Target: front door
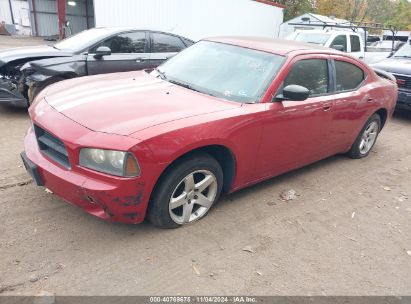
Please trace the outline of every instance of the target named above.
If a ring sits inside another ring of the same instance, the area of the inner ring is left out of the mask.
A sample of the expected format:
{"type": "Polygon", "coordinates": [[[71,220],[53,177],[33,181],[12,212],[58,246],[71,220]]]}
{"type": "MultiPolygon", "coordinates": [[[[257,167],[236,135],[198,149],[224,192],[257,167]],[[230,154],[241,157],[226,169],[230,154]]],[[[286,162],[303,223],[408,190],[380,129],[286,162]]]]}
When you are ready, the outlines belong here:
{"type": "Polygon", "coordinates": [[[296,57],[278,93],[286,86],[291,84],[304,86],[310,90],[310,97],[304,101],[294,101],[290,100],[276,101],[267,104],[267,109],[264,115],[263,124],[263,132],[258,160],[258,171],[260,176],[264,177],[277,175],[324,158],[330,155],[332,148],[329,143],[331,120],[331,114],[333,97],[330,93],[330,63],[327,55],[316,55],[316,59],[306,56],[296,57]]]}
{"type": "Polygon", "coordinates": [[[102,74],[104,73],[121,72],[137,70],[141,70],[149,67],[150,63],[150,59],[149,46],[147,42],[147,35],[145,31],[134,31],[132,32],[122,33],[109,38],[92,48],[89,52],[87,59],[87,63],[88,75],[102,74]],[[96,49],[101,46],[106,46],[110,48],[112,53],[111,55],[106,55],[99,59],[94,57],[96,49]]]}

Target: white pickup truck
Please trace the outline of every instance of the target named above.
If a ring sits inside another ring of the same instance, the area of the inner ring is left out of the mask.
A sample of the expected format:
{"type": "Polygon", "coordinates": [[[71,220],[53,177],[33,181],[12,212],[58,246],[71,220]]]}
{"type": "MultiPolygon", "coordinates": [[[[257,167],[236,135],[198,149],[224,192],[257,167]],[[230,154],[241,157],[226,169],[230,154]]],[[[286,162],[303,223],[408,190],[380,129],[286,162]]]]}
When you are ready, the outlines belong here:
{"type": "Polygon", "coordinates": [[[349,53],[353,56],[363,60],[369,64],[373,63],[389,56],[390,52],[365,52],[364,42],[362,34],[351,31],[345,30],[297,30],[285,39],[298,41],[320,45],[349,53]]]}

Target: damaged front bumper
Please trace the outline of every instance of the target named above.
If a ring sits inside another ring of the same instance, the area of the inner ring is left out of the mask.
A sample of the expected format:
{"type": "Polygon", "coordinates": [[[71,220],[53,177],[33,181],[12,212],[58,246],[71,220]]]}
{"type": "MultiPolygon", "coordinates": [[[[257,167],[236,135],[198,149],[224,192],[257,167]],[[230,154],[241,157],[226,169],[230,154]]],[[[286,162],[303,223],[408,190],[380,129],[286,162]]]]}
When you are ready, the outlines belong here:
{"type": "Polygon", "coordinates": [[[79,207],[88,213],[104,220],[123,223],[132,224],[140,223],[144,220],[147,202],[142,178],[130,179],[125,179],[121,180],[113,177],[112,181],[91,178],[78,172],[66,170],[55,164],[39,151],[34,132],[30,129],[26,136],[24,144],[25,150],[22,154],[23,162],[28,172],[39,186],[44,186],[53,192],[54,194],[68,202],[79,207]]]}
{"type": "Polygon", "coordinates": [[[9,105],[18,107],[27,108],[29,104],[27,100],[21,92],[19,92],[18,87],[10,81],[5,79],[0,79],[0,105],[9,105]]]}

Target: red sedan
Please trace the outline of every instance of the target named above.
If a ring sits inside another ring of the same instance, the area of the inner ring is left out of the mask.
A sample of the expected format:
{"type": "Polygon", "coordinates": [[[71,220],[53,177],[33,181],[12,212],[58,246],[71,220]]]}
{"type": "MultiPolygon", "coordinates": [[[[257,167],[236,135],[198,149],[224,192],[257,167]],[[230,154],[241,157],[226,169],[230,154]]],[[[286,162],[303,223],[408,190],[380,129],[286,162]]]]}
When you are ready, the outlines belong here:
{"type": "Polygon", "coordinates": [[[22,155],[25,166],[38,185],[47,187],[58,196],[90,213],[103,219],[128,223],[139,223],[147,217],[154,225],[165,228],[172,228],[191,223],[203,217],[216,202],[222,192],[228,193],[339,153],[346,153],[354,159],[367,156],[375,143],[379,133],[394,111],[397,93],[396,84],[390,80],[380,77],[364,63],[337,51],[294,42],[268,39],[227,37],[204,40],[185,50],[153,71],[132,72],[93,76],[64,81],[50,86],[40,93],[29,111],[33,123],[25,138],[25,151],[22,155]]]}

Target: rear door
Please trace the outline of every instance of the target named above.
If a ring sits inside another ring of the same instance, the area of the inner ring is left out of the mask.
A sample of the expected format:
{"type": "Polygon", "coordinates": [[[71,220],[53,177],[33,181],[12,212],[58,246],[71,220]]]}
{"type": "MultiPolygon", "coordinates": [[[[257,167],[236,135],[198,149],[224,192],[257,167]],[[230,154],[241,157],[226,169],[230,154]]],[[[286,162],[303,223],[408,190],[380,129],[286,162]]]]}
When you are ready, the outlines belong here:
{"type": "Polygon", "coordinates": [[[337,149],[338,153],[348,149],[354,141],[360,130],[363,126],[371,110],[376,105],[372,104],[375,100],[372,95],[372,87],[365,85],[367,77],[365,70],[355,61],[345,57],[339,56],[332,56],[333,60],[333,66],[335,71],[334,76],[335,80],[333,90],[335,99],[333,104],[332,113],[331,141],[337,149]]]}
{"type": "Polygon", "coordinates": [[[150,59],[149,47],[147,33],[144,31],[133,31],[131,32],[121,33],[106,39],[90,49],[87,59],[87,63],[88,75],[137,70],[141,70],[149,67],[150,59]],[[112,53],[111,55],[103,56],[102,58],[98,59],[94,57],[96,49],[101,46],[106,46],[110,48],[112,53]]]}
{"type": "Polygon", "coordinates": [[[173,35],[159,32],[151,32],[150,35],[151,57],[150,58],[150,67],[156,67],[168,59],[172,57],[182,50],[187,47],[184,41],[178,36],[173,35]]]}
{"type": "Polygon", "coordinates": [[[331,114],[333,97],[330,93],[331,86],[329,55],[307,55],[297,57],[290,63],[288,72],[277,94],[281,94],[282,88],[291,84],[304,86],[310,90],[310,97],[304,101],[294,101],[290,100],[276,101],[267,104],[267,110],[264,115],[264,128],[258,160],[258,171],[261,176],[273,176],[321,159],[330,155],[332,148],[330,143],[331,114]]]}

